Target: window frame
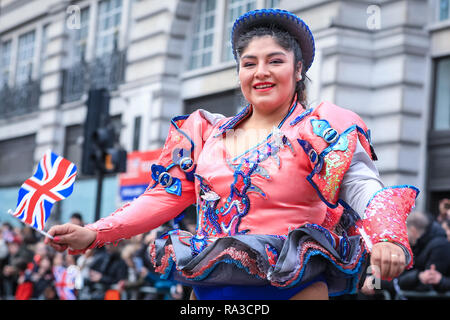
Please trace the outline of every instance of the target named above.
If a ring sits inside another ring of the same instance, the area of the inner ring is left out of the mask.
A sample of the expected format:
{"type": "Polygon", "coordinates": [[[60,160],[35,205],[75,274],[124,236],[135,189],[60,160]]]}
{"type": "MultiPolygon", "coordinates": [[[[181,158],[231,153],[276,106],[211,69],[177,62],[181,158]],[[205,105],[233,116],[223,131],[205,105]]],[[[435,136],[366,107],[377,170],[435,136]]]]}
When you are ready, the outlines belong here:
{"type": "MultiPolygon", "coordinates": [[[[87,0],[79,3],[78,5],[80,9],[80,23],[82,23],[81,18],[81,13],[86,10],[88,11],[86,23],[87,33],[86,37],[80,41],[85,43],[84,62],[91,62],[100,57],[97,53],[99,34],[99,25],[100,3],[106,0],[87,0]]],[[[133,0],[121,0],[120,15],[120,23],[116,26],[117,36],[117,49],[120,51],[127,47],[129,28],[130,11],[133,0]]],[[[70,68],[83,60],[78,59],[75,53],[76,47],[74,42],[76,41],[76,34],[72,31],[81,32],[78,30],[68,30],[66,29],[69,36],[67,40],[73,43],[69,46],[69,53],[67,59],[64,59],[64,68],[70,68]]],[[[102,51],[105,55],[112,52],[102,51]]]]}
{"type": "Polygon", "coordinates": [[[116,49],[119,50],[124,8],[124,4],[127,3],[123,0],[118,0],[121,2],[120,7],[115,7],[109,11],[108,10],[106,16],[102,16],[101,8],[101,4],[108,1],[114,4],[117,0],[100,0],[97,4],[97,8],[95,36],[95,46],[94,50],[93,57],[99,58],[105,55],[111,54],[114,50],[114,41],[116,41],[116,49]],[[113,36],[113,42],[112,47],[109,51],[108,47],[101,47],[103,50],[99,50],[101,41],[99,39],[104,39],[109,36],[113,36]],[[106,19],[113,19],[113,26],[106,29],[101,29],[101,23],[106,19]],[[115,24],[114,22],[117,15],[120,15],[118,24],[115,24]]]}
{"type": "Polygon", "coordinates": [[[450,137],[450,126],[446,129],[442,129],[436,130],[435,128],[436,122],[435,124],[436,110],[436,99],[437,99],[436,95],[438,76],[438,67],[439,61],[447,59],[450,60],[450,55],[444,55],[446,56],[437,57],[432,61],[433,67],[432,66],[433,73],[432,77],[431,108],[431,114],[429,124],[429,131],[432,133],[440,135],[449,135],[450,137]]]}
{"type": "Polygon", "coordinates": [[[10,85],[11,76],[12,70],[12,50],[13,40],[11,39],[6,39],[8,40],[1,41],[0,44],[0,90],[6,85],[10,85]],[[4,48],[8,43],[9,49],[7,66],[3,66],[4,60],[4,48]],[[4,76],[6,73],[6,77],[4,76]]]}
{"type": "Polygon", "coordinates": [[[19,35],[17,43],[17,61],[15,67],[14,84],[18,86],[22,85],[28,82],[30,78],[33,79],[33,72],[35,65],[35,59],[37,52],[37,48],[36,44],[37,38],[37,29],[33,29],[19,35]],[[22,77],[21,68],[28,69],[26,77],[22,77]],[[25,57],[21,57],[22,50],[26,52],[25,57]],[[21,47],[21,39],[24,39],[24,47],[21,47]],[[33,38],[30,42],[29,38],[33,38]],[[31,50],[31,55],[28,54],[31,50]]]}
{"type": "MultiPolygon", "coordinates": [[[[186,56],[183,65],[183,78],[187,78],[201,74],[217,71],[219,69],[230,68],[235,66],[234,57],[230,51],[231,59],[226,59],[226,50],[231,50],[231,46],[225,42],[229,42],[229,34],[232,29],[228,30],[227,25],[229,24],[226,18],[228,16],[229,0],[216,0],[215,12],[214,13],[216,22],[213,29],[213,42],[211,64],[207,66],[202,66],[194,68],[191,68],[191,62],[194,32],[195,22],[198,18],[198,7],[203,0],[197,0],[195,4],[195,10],[191,22],[191,27],[186,38],[186,52],[190,52],[186,56]]],[[[280,0],[243,0],[246,1],[254,1],[255,3],[254,9],[268,8],[273,6],[278,7],[280,3],[280,0]]]]}
{"type": "Polygon", "coordinates": [[[207,0],[204,1],[198,1],[195,6],[195,12],[193,22],[192,20],[191,36],[189,40],[190,45],[189,56],[187,60],[187,64],[186,69],[190,71],[209,67],[214,64],[214,53],[217,40],[218,12],[218,4],[216,0],[214,9],[206,12],[207,0]],[[212,28],[205,29],[206,20],[212,17],[214,21],[212,28]],[[204,46],[204,40],[207,35],[212,37],[211,45],[207,47],[204,46]],[[203,65],[203,58],[205,54],[211,54],[210,62],[206,65],[203,65]],[[194,67],[192,65],[192,60],[194,57],[198,59],[197,61],[198,65],[194,67]],[[198,48],[194,49],[194,39],[199,39],[198,48]],[[199,30],[197,32],[197,25],[199,30]]]}
{"type": "Polygon", "coordinates": [[[439,22],[447,21],[450,20],[450,0],[445,0],[448,4],[447,5],[447,16],[445,19],[441,19],[441,12],[442,14],[441,7],[441,3],[443,0],[439,0],[437,3],[437,7],[436,14],[437,19],[435,19],[439,22]]]}
{"type": "Polygon", "coordinates": [[[80,28],[76,30],[73,36],[71,49],[72,59],[72,63],[76,63],[86,60],[89,47],[89,30],[91,23],[91,10],[93,9],[88,5],[80,8],[80,28]],[[85,13],[86,21],[83,20],[83,13],[85,13]],[[86,33],[85,37],[83,37],[83,31],[87,32],[86,33]],[[80,49],[84,46],[84,52],[80,49]]]}
{"type": "Polygon", "coordinates": [[[227,1],[227,5],[225,9],[226,10],[225,15],[225,19],[223,28],[224,30],[224,41],[222,42],[222,46],[221,50],[222,50],[221,58],[223,62],[233,61],[234,57],[232,52],[230,40],[231,32],[234,21],[241,15],[249,10],[249,4],[253,3],[253,7],[250,10],[258,9],[258,0],[239,0],[239,2],[232,3],[232,0],[227,1]],[[239,8],[240,10],[243,6],[247,7],[237,15],[230,20],[230,16],[231,10],[239,8]]]}

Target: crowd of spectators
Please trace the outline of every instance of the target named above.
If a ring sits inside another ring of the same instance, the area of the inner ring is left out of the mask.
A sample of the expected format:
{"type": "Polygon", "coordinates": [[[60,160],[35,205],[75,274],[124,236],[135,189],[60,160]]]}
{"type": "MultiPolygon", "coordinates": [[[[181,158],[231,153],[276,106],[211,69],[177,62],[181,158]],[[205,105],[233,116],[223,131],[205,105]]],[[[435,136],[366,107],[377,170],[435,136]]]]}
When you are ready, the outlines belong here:
{"type": "Polygon", "coordinates": [[[368,276],[362,288],[361,293],[364,298],[379,298],[383,291],[388,292],[390,297],[396,297],[399,299],[406,299],[403,292],[413,292],[414,296],[421,298],[428,297],[444,297],[441,295],[450,292],[450,199],[442,199],[439,204],[439,211],[436,218],[429,214],[418,211],[411,212],[407,219],[407,229],[409,241],[414,257],[414,264],[412,269],[404,271],[399,277],[390,281],[380,281],[376,287],[373,282],[373,277],[368,276]]]}
{"type": "MultiPolygon", "coordinates": [[[[57,252],[50,247],[44,244],[44,237],[26,225],[15,228],[10,223],[3,223],[0,232],[0,300],[85,300],[156,299],[160,300],[187,299],[190,293],[190,289],[170,280],[163,280],[155,273],[147,252],[149,243],[157,236],[164,232],[164,228],[160,228],[139,236],[100,248],[89,250],[81,255],[73,255],[57,252]]],[[[82,215],[74,213],[69,222],[83,225],[82,215]]]]}
{"type": "MultiPolygon", "coordinates": [[[[148,252],[148,245],[167,230],[161,227],[150,232],[122,241],[118,244],[90,250],[80,256],[57,252],[45,244],[42,236],[29,227],[13,228],[8,222],[1,225],[0,248],[0,299],[19,300],[33,299],[38,300],[108,300],[131,299],[135,300],[154,299],[189,299],[190,288],[170,280],[161,279],[154,271],[148,252]]],[[[363,299],[385,299],[381,292],[388,292],[390,297],[402,297],[402,291],[450,293],[450,199],[443,199],[439,206],[439,213],[436,217],[414,210],[409,216],[407,222],[408,237],[414,256],[414,267],[391,281],[378,281],[374,286],[373,277],[367,276],[359,292],[352,298],[363,299]]],[[[79,213],[74,213],[70,219],[71,223],[83,225],[83,219],[79,213]]],[[[195,232],[195,224],[189,221],[182,228],[195,232]]]]}

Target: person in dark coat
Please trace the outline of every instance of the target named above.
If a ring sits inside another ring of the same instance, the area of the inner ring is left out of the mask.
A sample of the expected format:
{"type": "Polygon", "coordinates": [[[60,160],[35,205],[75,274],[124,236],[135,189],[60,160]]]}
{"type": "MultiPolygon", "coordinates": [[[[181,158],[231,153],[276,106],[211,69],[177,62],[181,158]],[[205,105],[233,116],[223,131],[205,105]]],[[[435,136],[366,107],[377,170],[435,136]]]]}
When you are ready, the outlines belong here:
{"type": "Polygon", "coordinates": [[[119,249],[113,245],[106,245],[106,252],[98,256],[93,263],[90,269],[90,278],[87,285],[93,286],[92,299],[103,299],[106,291],[111,288],[122,280],[126,280],[128,276],[128,268],[125,262],[121,257],[119,249]]]}
{"type": "MultiPolygon", "coordinates": [[[[402,273],[398,278],[393,281],[381,281],[381,289],[388,290],[393,297],[398,290],[394,290],[396,285],[402,290],[411,291],[420,291],[424,292],[434,290],[438,292],[444,292],[450,290],[450,244],[445,231],[438,222],[433,220],[430,216],[419,211],[414,211],[409,216],[407,220],[408,237],[414,257],[414,267],[402,273]]],[[[364,295],[373,295],[379,292],[378,288],[369,289],[370,285],[367,281],[361,290],[364,295]]]]}

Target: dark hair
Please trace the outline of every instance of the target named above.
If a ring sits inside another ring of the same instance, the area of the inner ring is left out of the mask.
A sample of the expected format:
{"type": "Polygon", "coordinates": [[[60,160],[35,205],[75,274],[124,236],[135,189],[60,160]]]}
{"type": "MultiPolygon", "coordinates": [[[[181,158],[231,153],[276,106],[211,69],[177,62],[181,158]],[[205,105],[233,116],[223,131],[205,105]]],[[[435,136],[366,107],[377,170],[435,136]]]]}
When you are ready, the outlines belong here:
{"type": "Polygon", "coordinates": [[[76,212],[72,214],[71,217],[72,218],[79,219],[77,220],[83,221],[82,215],[80,213],[76,212]]]}
{"type": "MultiPolygon", "coordinates": [[[[248,46],[252,39],[256,37],[270,36],[284,49],[294,53],[294,68],[297,69],[298,62],[302,62],[302,79],[296,83],[295,93],[297,94],[297,100],[304,106],[306,106],[307,100],[304,80],[309,79],[306,75],[306,71],[303,63],[302,54],[299,43],[286,31],[277,28],[277,27],[272,26],[267,27],[257,27],[241,35],[236,44],[236,52],[239,59],[244,51],[248,46]]],[[[237,70],[239,73],[239,61],[237,64],[237,70]]]]}

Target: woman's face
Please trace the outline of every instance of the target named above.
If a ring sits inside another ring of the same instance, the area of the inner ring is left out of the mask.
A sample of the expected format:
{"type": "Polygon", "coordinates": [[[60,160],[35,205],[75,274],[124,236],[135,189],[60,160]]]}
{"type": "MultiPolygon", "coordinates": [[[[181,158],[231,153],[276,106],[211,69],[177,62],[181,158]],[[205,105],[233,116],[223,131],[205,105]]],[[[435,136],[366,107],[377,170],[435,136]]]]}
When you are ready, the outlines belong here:
{"type": "Polygon", "coordinates": [[[289,108],[295,91],[296,81],[300,79],[301,73],[301,63],[295,71],[294,64],[294,52],[286,50],[275,42],[272,36],[263,36],[252,39],[247,47],[242,53],[239,63],[239,77],[243,94],[247,100],[256,108],[264,112],[273,112],[280,108],[284,107],[289,108]]]}

